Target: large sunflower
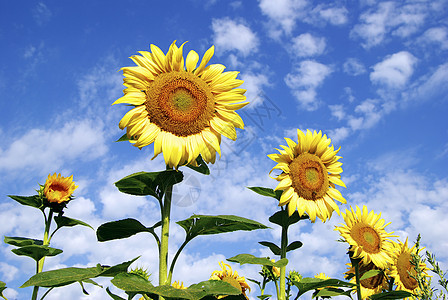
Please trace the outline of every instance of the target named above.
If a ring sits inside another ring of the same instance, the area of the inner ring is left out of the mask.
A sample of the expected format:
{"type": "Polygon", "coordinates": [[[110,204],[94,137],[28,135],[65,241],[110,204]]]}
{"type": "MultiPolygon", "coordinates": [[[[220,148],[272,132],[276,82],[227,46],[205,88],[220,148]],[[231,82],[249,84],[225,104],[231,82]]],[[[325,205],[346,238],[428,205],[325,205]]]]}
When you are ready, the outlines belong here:
{"type": "MultiPolygon", "coordinates": [[[[368,297],[382,292],[382,290],[388,290],[388,284],[387,277],[384,272],[382,272],[372,277],[365,279],[361,280],[360,283],[362,299],[368,299],[368,297]]],[[[362,277],[367,271],[374,270],[380,270],[371,262],[367,264],[359,264],[359,276],[362,277]]],[[[348,269],[349,269],[346,273],[346,278],[352,276],[350,282],[352,283],[356,283],[355,270],[351,263],[348,263],[348,269]]]]}
{"type": "Polygon", "coordinates": [[[244,125],[243,121],[235,111],[247,105],[244,94],[246,90],[238,88],[244,81],[237,79],[238,71],[224,72],[225,66],[218,64],[207,65],[214,53],[214,45],[206,51],[198,67],[199,55],[191,49],[185,60],[182,53],[184,44],[177,48],[175,40],[171,45],[166,55],[155,45],[150,46],[152,52],[140,51],[140,55],[130,57],[138,66],[122,68],[124,76],[124,95],[112,104],[125,103],[135,107],[126,113],[119,123],[121,129],[127,128],[127,136],[133,145],[140,148],[154,143],[154,158],[162,152],[166,163],[170,167],[186,164],[195,164],[195,160],[200,154],[206,162],[215,162],[216,152],[220,153],[221,134],[233,140],[237,138],[235,127],[243,129],[244,125]]]}
{"type": "MultiPolygon", "coordinates": [[[[394,282],[397,286],[397,290],[403,290],[414,293],[417,293],[420,289],[417,281],[410,276],[416,276],[416,272],[415,267],[411,263],[412,258],[412,254],[419,255],[415,246],[415,245],[411,248],[408,247],[408,239],[406,239],[405,243],[399,242],[394,244],[393,263],[390,269],[390,276],[394,278],[394,282]]],[[[420,261],[419,266],[425,279],[429,279],[430,276],[427,273],[428,269],[425,263],[420,261]]]]}
{"type": "Polygon", "coordinates": [[[346,209],[346,214],[342,213],[342,215],[346,224],[340,224],[343,226],[336,226],[335,230],[339,231],[341,235],[350,246],[350,251],[353,252],[353,258],[360,258],[362,264],[366,265],[371,262],[380,269],[386,269],[392,262],[391,254],[393,250],[393,245],[389,238],[394,237],[393,232],[387,233],[384,228],[391,223],[385,224],[384,219],[381,219],[381,213],[375,214],[373,210],[369,212],[366,206],[364,205],[362,210],[356,205],[356,213],[351,206],[351,211],[346,209]]]}
{"type": "Polygon", "coordinates": [[[54,173],[53,175],[49,174],[43,189],[43,193],[48,202],[62,204],[60,203],[66,202],[72,199],[72,195],[77,187],[73,181],[73,174],[69,177],[64,177],[59,174],[54,173]]]}
{"type": "Polygon", "coordinates": [[[346,203],[346,201],[335,187],[336,184],[345,187],[344,181],[340,180],[342,171],[341,167],[342,163],[338,161],[341,157],[336,155],[340,149],[334,150],[333,146],[329,147],[331,140],[325,135],[322,136],[322,131],[312,133],[308,129],[306,134],[298,129],[298,144],[288,138],[285,138],[288,146],[280,145],[283,149],[277,149],[280,154],[271,154],[267,156],[278,163],[271,171],[277,169],[284,171],[275,178],[279,183],[275,189],[283,191],[280,199],[279,206],[288,205],[288,212],[291,216],[297,208],[300,217],[306,212],[309,216],[312,222],[315,222],[316,216],[324,222],[331,217],[333,211],[339,212],[338,206],[333,199],[335,199],[342,203],[346,203]]]}
{"type": "MultiPolygon", "coordinates": [[[[244,296],[248,299],[248,298],[246,294],[246,290],[250,290],[250,288],[246,281],[244,277],[240,277],[236,271],[233,272],[231,266],[220,261],[220,265],[222,269],[222,271],[214,271],[211,276],[209,280],[221,280],[230,284],[235,287],[239,289],[244,296]]],[[[221,298],[223,297],[218,297],[221,298]]]]}

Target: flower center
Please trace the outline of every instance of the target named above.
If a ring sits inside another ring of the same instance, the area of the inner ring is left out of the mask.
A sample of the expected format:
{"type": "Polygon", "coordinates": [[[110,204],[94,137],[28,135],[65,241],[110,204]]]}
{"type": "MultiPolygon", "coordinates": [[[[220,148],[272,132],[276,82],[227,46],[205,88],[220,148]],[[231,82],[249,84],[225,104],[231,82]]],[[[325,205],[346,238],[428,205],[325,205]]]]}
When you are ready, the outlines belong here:
{"type": "Polygon", "coordinates": [[[242,292],[243,292],[242,288],[240,284],[237,279],[234,278],[230,276],[224,276],[222,279],[222,281],[226,282],[230,284],[241,291],[242,292]]]}
{"type": "Polygon", "coordinates": [[[362,223],[357,223],[352,226],[351,235],[358,244],[363,247],[363,250],[369,253],[376,253],[380,252],[381,248],[381,238],[375,229],[362,223]]]}
{"type": "Polygon", "coordinates": [[[315,155],[306,152],[296,157],[289,165],[290,170],[290,174],[294,188],[298,195],[307,200],[315,200],[323,197],[328,190],[329,186],[328,173],[320,158],[315,155]]]}
{"type": "MultiPolygon", "coordinates": [[[[374,289],[378,287],[383,283],[384,279],[384,275],[383,273],[379,273],[379,274],[369,278],[360,281],[361,285],[366,288],[370,289],[374,289]]],[[[360,276],[361,276],[365,273],[370,270],[378,270],[378,268],[372,263],[370,263],[366,265],[360,264],[360,276]]]]}
{"type": "Polygon", "coordinates": [[[414,278],[410,277],[410,275],[408,271],[413,275],[415,276],[415,270],[411,263],[410,264],[411,257],[410,253],[404,252],[398,257],[397,265],[398,273],[400,277],[401,282],[403,283],[404,287],[410,290],[413,290],[418,287],[418,283],[417,282],[414,278]]]}
{"type": "Polygon", "coordinates": [[[187,136],[199,133],[205,128],[209,126],[209,121],[214,117],[214,97],[209,86],[200,78],[190,72],[180,71],[159,74],[149,85],[146,91],[146,107],[149,119],[163,130],[174,134],[178,136],[187,136]]]}

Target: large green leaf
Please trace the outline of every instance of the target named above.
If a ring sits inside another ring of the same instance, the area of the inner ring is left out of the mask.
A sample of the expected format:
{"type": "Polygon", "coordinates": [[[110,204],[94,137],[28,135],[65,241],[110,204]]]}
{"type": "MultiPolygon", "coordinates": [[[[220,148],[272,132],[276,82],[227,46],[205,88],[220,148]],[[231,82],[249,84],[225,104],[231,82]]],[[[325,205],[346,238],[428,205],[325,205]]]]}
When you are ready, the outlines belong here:
{"type": "Polygon", "coordinates": [[[350,295],[352,290],[351,289],[347,290],[345,290],[337,288],[327,287],[329,288],[324,288],[317,291],[318,292],[313,293],[313,299],[317,297],[321,297],[321,298],[325,297],[329,297],[338,296],[344,295],[351,298],[351,296],[350,295]]]}
{"type": "Polygon", "coordinates": [[[275,191],[274,190],[270,188],[260,187],[249,187],[247,188],[261,195],[274,198],[278,200],[280,200],[281,195],[283,191],[279,190],[275,191]]]}
{"type": "Polygon", "coordinates": [[[283,227],[287,227],[301,220],[307,219],[310,218],[306,215],[300,216],[296,210],[290,217],[286,210],[282,210],[273,214],[269,219],[269,221],[275,224],[279,225],[283,227]]]}
{"type": "Polygon", "coordinates": [[[43,245],[43,241],[41,240],[27,238],[19,237],[9,237],[5,236],[4,238],[4,242],[11,245],[21,247],[31,245],[43,245]]]}
{"type": "Polygon", "coordinates": [[[391,291],[389,292],[384,292],[382,293],[369,296],[370,299],[375,300],[382,299],[380,300],[387,299],[400,299],[416,296],[411,293],[406,291],[391,291]]]}
{"type": "Polygon", "coordinates": [[[120,273],[110,281],[117,287],[128,292],[133,292],[151,294],[162,296],[168,298],[197,300],[209,295],[237,295],[241,293],[238,289],[225,282],[212,280],[198,283],[192,285],[186,289],[177,289],[168,285],[155,287],[147,281],[142,278],[142,277],[135,274],[124,273],[120,273]]]}
{"type": "Polygon", "coordinates": [[[317,278],[302,278],[299,282],[295,281],[291,281],[299,290],[297,297],[299,297],[303,294],[311,290],[314,290],[320,288],[330,287],[334,288],[339,287],[352,287],[357,285],[355,284],[337,279],[327,279],[325,280],[317,278]]]}
{"type": "Polygon", "coordinates": [[[106,289],[107,294],[114,300],[127,300],[117,295],[112,293],[109,288],[108,286],[106,289]]]}
{"type": "Polygon", "coordinates": [[[275,244],[271,242],[266,241],[262,241],[258,243],[269,248],[274,255],[281,255],[281,251],[280,247],[279,247],[275,244]]]}
{"type": "Polygon", "coordinates": [[[207,165],[203,160],[201,156],[200,155],[196,158],[196,162],[198,166],[188,165],[186,166],[202,174],[209,175],[210,173],[210,171],[207,165]]]}
{"type": "Polygon", "coordinates": [[[29,206],[37,208],[41,208],[43,205],[42,199],[38,195],[30,196],[22,196],[8,195],[10,198],[20,203],[20,204],[29,206]]]}
{"type": "Polygon", "coordinates": [[[121,220],[115,221],[105,223],[99,226],[96,232],[97,237],[98,241],[102,242],[111,240],[120,239],[126,238],[141,232],[148,232],[153,233],[155,228],[157,228],[162,223],[158,222],[152,227],[147,228],[137,220],[130,218],[121,220]]]}
{"type": "Polygon", "coordinates": [[[269,259],[264,257],[262,258],[256,257],[250,254],[240,254],[235,256],[228,259],[226,260],[233,262],[240,263],[241,265],[244,264],[254,264],[268,266],[283,267],[287,265],[289,261],[285,258],[279,260],[275,262],[273,262],[269,259]]]}
{"type": "Polygon", "coordinates": [[[187,219],[177,222],[187,233],[186,240],[190,240],[197,236],[202,235],[207,235],[216,234],[241,230],[249,231],[259,229],[264,229],[268,228],[268,227],[258,222],[248,219],[241,217],[230,215],[219,215],[215,216],[205,215],[194,215],[187,219]]]}
{"type": "Polygon", "coordinates": [[[63,252],[62,250],[42,245],[29,245],[18,248],[10,250],[17,255],[22,256],[27,256],[32,258],[37,261],[38,261],[44,257],[49,256],[55,256],[63,252]]]}
{"type": "Polygon", "coordinates": [[[89,279],[101,276],[112,277],[120,273],[128,271],[127,269],[137,258],[133,259],[133,260],[116,265],[112,267],[102,266],[98,263],[96,267],[82,268],[72,267],[48,271],[39,273],[33,276],[20,287],[22,288],[30,286],[53,287],[63,286],[78,282],[85,281],[89,279]]]}
{"type": "Polygon", "coordinates": [[[183,175],[181,171],[171,170],[166,170],[159,172],[140,172],[129,175],[120,180],[115,183],[116,187],[122,192],[128,194],[140,196],[146,196],[148,195],[153,196],[160,200],[162,200],[164,194],[167,188],[182,181],[183,179],[183,175]]]}
{"type": "Polygon", "coordinates": [[[129,141],[130,140],[127,135],[126,133],[124,134],[117,140],[115,142],[129,141]]]}
{"type": "Polygon", "coordinates": [[[288,252],[299,248],[302,247],[303,243],[299,241],[295,241],[291,243],[287,246],[287,247],[286,251],[288,252]]]}
{"type": "Polygon", "coordinates": [[[90,225],[82,221],[76,219],[70,218],[63,216],[55,216],[54,219],[57,225],[57,229],[61,228],[62,227],[72,227],[78,225],[80,225],[88,227],[92,229],[94,228],[90,226],[90,225]]]}
{"type": "Polygon", "coordinates": [[[370,270],[366,272],[361,276],[360,280],[364,280],[378,275],[379,274],[383,273],[383,271],[381,270],[370,270]]]}

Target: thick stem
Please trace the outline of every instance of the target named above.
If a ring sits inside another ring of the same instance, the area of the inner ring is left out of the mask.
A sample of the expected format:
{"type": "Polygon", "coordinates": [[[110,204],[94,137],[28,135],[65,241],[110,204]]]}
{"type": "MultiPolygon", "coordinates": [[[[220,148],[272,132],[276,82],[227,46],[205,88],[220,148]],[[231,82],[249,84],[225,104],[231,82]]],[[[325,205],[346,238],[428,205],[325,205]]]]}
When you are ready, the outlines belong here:
{"type": "MultiPolygon", "coordinates": [[[[50,241],[49,233],[52,219],[53,215],[53,211],[50,207],[50,211],[47,219],[45,216],[45,212],[44,214],[45,222],[45,227],[43,243],[44,246],[49,245],[50,241]]],[[[42,257],[36,264],[36,274],[42,272],[44,264],[45,258],[46,257],[42,257]]],[[[34,286],[32,297],[32,300],[36,300],[38,294],[39,286],[34,286]]]]}
{"type": "Polygon", "coordinates": [[[359,263],[360,260],[358,259],[354,259],[356,260],[352,260],[352,263],[354,263],[355,273],[357,289],[357,298],[358,300],[362,300],[361,290],[360,283],[359,263]]]}
{"type": "Polygon", "coordinates": [[[169,285],[170,283],[167,277],[168,267],[168,244],[169,236],[170,214],[171,205],[172,189],[172,185],[170,185],[165,192],[164,203],[162,210],[162,218],[161,239],[159,257],[159,285],[169,285]]]}
{"type": "MultiPolygon", "coordinates": [[[[286,298],[286,266],[284,266],[280,268],[280,294],[276,297],[280,300],[285,300],[286,298]]],[[[288,243],[288,239],[287,234],[288,226],[282,226],[281,248],[281,259],[286,257],[286,251],[288,243]]]]}

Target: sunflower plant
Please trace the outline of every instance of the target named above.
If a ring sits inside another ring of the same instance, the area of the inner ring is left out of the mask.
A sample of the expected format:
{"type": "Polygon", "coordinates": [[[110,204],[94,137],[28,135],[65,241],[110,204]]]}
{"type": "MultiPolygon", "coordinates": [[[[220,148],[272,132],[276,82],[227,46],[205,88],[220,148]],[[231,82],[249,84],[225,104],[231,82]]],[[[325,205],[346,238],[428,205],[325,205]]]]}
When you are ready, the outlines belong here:
{"type": "MultiPolygon", "coordinates": [[[[44,227],[43,240],[36,239],[25,237],[16,237],[4,236],[4,243],[17,247],[10,251],[19,256],[27,256],[36,261],[36,275],[42,273],[44,266],[45,258],[58,255],[64,252],[60,249],[50,247],[51,240],[57,231],[64,227],[71,227],[77,225],[86,226],[93,229],[90,225],[82,221],[64,216],[64,210],[70,201],[74,199],[73,193],[78,188],[73,181],[73,175],[65,177],[55,173],[53,175],[49,174],[44,185],[40,185],[40,189],[36,190],[37,194],[32,196],[23,196],[9,195],[9,197],[22,205],[29,206],[38,209],[43,214],[44,222],[44,227]],[[56,227],[51,233],[51,225],[55,223],[56,227]]],[[[37,299],[40,285],[33,282],[34,275],[30,280],[21,287],[34,286],[31,299],[37,299]]],[[[53,289],[49,288],[42,298],[53,289]]]]}

